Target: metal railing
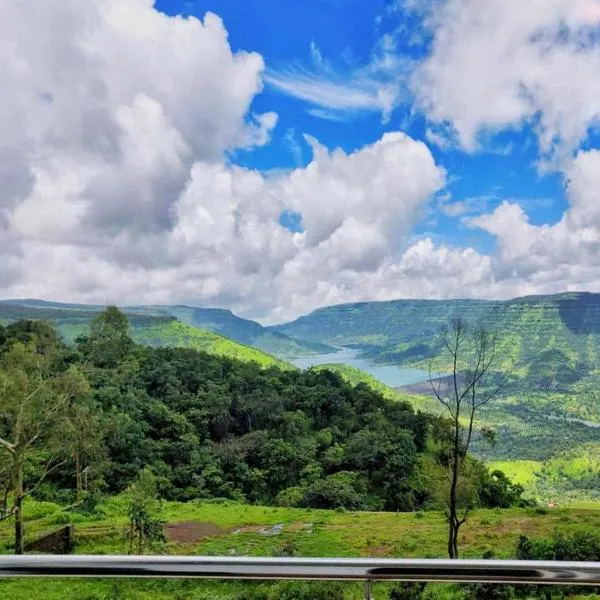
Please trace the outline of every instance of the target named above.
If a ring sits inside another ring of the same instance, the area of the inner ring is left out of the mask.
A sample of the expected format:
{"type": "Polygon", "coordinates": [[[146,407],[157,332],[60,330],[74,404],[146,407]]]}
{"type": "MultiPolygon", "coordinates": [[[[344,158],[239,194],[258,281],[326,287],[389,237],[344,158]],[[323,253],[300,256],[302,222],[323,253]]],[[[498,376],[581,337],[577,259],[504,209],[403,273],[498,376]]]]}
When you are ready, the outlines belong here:
{"type": "Polygon", "coordinates": [[[600,585],[600,562],[580,562],[492,560],[405,559],[280,558],[161,556],[74,555],[40,555],[8,556],[0,556],[0,577],[137,577],[279,580],[287,579],[302,580],[340,580],[365,582],[365,599],[371,599],[371,583],[378,581],[467,582],[522,584],[600,585]]]}

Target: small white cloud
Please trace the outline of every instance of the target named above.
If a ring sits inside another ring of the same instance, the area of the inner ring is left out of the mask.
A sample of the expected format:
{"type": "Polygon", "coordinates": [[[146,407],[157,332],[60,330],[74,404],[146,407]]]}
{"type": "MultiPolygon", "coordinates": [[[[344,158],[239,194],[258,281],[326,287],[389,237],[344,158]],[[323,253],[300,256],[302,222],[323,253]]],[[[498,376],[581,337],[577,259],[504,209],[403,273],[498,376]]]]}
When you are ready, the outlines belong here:
{"type": "Polygon", "coordinates": [[[343,113],[378,112],[382,114],[382,120],[387,121],[395,108],[406,99],[406,83],[412,64],[412,60],[398,56],[392,36],[384,35],[379,41],[366,65],[336,70],[326,61],[315,44],[311,44],[312,68],[295,65],[282,69],[269,69],[265,77],[267,83],[281,92],[304,101],[312,105],[312,114],[318,117],[322,114],[343,113]],[[314,113],[315,109],[326,113],[314,113]]]}
{"type": "Polygon", "coordinates": [[[448,149],[451,145],[451,139],[443,132],[436,132],[431,128],[427,128],[425,136],[428,141],[442,150],[448,149]]]}
{"type": "Polygon", "coordinates": [[[296,133],[294,128],[289,128],[286,132],[283,138],[284,142],[288,148],[294,159],[296,166],[302,166],[304,162],[302,149],[300,145],[296,139],[296,133]]]}
{"type": "Polygon", "coordinates": [[[344,112],[329,110],[318,108],[308,108],[307,113],[317,118],[332,121],[339,122],[343,122],[348,120],[349,114],[344,112]]]}

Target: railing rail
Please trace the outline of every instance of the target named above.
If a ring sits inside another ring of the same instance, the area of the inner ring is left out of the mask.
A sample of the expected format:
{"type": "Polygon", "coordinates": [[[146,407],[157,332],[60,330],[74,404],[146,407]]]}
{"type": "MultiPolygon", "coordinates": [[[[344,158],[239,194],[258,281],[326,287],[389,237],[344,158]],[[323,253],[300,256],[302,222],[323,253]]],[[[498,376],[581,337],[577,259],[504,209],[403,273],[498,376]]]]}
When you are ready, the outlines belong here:
{"type": "Polygon", "coordinates": [[[600,562],[576,562],[497,560],[401,559],[281,558],[178,556],[58,555],[26,555],[20,556],[0,555],[0,577],[30,576],[73,577],[139,577],[230,579],[262,579],[388,581],[473,582],[531,584],[600,585],[600,562]]]}

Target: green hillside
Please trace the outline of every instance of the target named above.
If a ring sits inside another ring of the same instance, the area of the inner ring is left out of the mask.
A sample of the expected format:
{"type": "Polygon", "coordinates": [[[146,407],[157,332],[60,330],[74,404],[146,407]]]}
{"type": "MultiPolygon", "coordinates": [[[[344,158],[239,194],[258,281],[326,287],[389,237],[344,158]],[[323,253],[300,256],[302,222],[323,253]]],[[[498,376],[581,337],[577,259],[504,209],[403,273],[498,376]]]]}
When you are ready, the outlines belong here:
{"type": "MultiPolygon", "coordinates": [[[[539,464],[545,467],[544,477],[526,480],[529,492],[536,497],[594,499],[596,495],[589,474],[571,470],[564,480],[556,477],[568,453],[568,462],[586,457],[600,441],[600,395],[598,384],[600,369],[600,294],[568,293],[550,296],[534,296],[505,301],[469,300],[400,300],[385,302],[368,302],[323,308],[295,321],[275,327],[276,331],[313,341],[358,348],[363,356],[377,362],[424,368],[441,350],[438,336],[439,328],[451,318],[459,316],[472,323],[499,333],[499,366],[514,365],[509,385],[503,391],[502,396],[480,411],[478,425],[491,427],[497,434],[497,442],[493,447],[476,437],[473,448],[477,455],[489,461],[509,461],[515,464],[520,476],[523,465],[539,464]]],[[[409,393],[428,394],[427,386],[415,385],[403,389],[409,393]]]]}
{"type": "Polygon", "coordinates": [[[337,373],[346,381],[352,385],[364,384],[381,394],[386,398],[397,401],[404,401],[408,402],[416,409],[434,413],[439,411],[439,406],[435,400],[428,396],[420,394],[413,394],[392,388],[386,385],[368,373],[349,365],[334,363],[329,363],[316,366],[311,368],[318,370],[325,370],[337,373]]]}
{"type": "Polygon", "coordinates": [[[289,364],[255,348],[241,344],[232,340],[209,331],[190,326],[173,319],[167,322],[154,323],[142,326],[132,326],[132,333],[134,340],[141,344],[162,347],[192,348],[213,354],[245,361],[253,361],[265,367],[275,366],[286,369],[294,368],[289,364]]]}
{"type": "Polygon", "coordinates": [[[503,302],[479,300],[398,300],[386,302],[368,302],[323,308],[295,321],[275,327],[275,331],[312,341],[360,348],[364,356],[380,362],[408,365],[422,365],[439,352],[438,330],[450,319],[459,316],[470,322],[498,332],[501,338],[502,356],[518,365],[518,374],[525,379],[529,386],[552,391],[567,391],[573,383],[585,383],[588,378],[597,374],[600,354],[600,294],[570,293],[551,296],[526,297],[503,302]]]}
{"type": "MultiPolygon", "coordinates": [[[[265,367],[276,366],[283,368],[292,368],[289,364],[255,348],[247,346],[212,332],[179,322],[175,317],[167,314],[149,313],[133,309],[124,311],[131,326],[133,338],[139,343],[156,346],[193,348],[217,355],[247,361],[254,361],[265,367]]],[[[89,305],[68,305],[34,300],[0,302],[0,322],[8,323],[22,319],[41,320],[55,323],[58,330],[66,341],[72,342],[79,336],[87,333],[90,321],[95,318],[104,307],[89,305]]]]}
{"type": "Polygon", "coordinates": [[[243,344],[254,347],[279,357],[293,357],[334,352],[335,350],[328,345],[316,342],[305,342],[267,328],[254,321],[239,317],[228,310],[216,308],[201,308],[177,305],[177,306],[143,307],[134,307],[133,310],[151,310],[159,314],[163,313],[176,318],[181,322],[214,332],[243,344]]]}

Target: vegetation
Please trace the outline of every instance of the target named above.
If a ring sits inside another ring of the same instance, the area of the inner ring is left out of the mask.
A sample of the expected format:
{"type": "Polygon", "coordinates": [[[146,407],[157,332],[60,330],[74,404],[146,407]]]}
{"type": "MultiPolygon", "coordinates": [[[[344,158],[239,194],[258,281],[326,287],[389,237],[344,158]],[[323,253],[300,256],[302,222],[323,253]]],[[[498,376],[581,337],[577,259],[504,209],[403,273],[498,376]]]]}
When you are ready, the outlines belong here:
{"type": "Polygon", "coordinates": [[[132,328],[132,337],[137,343],[157,347],[189,348],[202,351],[219,356],[255,363],[263,367],[278,367],[284,369],[292,369],[291,365],[285,362],[254,348],[240,344],[211,332],[187,325],[174,320],[165,323],[161,323],[132,328]]]}
{"type": "Polygon", "coordinates": [[[129,552],[139,554],[151,550],[156,542],[164,540],[163,529],[163,523],[160,519],[161,507],[157,492],[156,479],[149,468],[144,468],[141,472],[136,482],[131,485],[127,492],[127,514],[129,522],[128,527],[129,552]]]}
{"type": "MultiPolygon", "coordinates": [[[[141,469],[151,469],[160,498],[182,501],[218,497],[257,503],[304,507],[406,511],[441,506],[440,490],[451,422],[416,411],[408,403],[390,400],[363,384],[353,386],[328,370],[301,371],[263,367],[188,349],[139,346],[130,338],[127,317],[111,307],[93,319],[88,336],[79,336],[74,347],[65,345],[50,326],[23,320],[1,330],[0,371],[12,400],[0,407],[0,429],[6,453],[12,452],[20,421],[15,415],[31,414],[31,432],[23,441],[29,467],[10,467],[6,481],[7,496],[22,501],[18,473],[23,473],[24,485],[40,499],[71,503],[82,501],[82,472],[85,463],[86,493],[120,493],[134,483],[141,469]],[[61,419],[60,431],[72,431],[70,445],[53,441],[59,430],[57,419],[61,419]],[[60,461],[53,449],[56,445],[61,450],[60,461]],[[94,418],[86,426],[85,417],[93,414],[94,418]],[[29,401],[35,403],[25,411],[22,407],[29,401]]],[[[513,488],[501,486],[480,462],[470,458],[468,481],[479,506],[507,506],[515,501],[513,488]]]]}
{"type": "MultiPolygon", "coordinates": [[[[125,313],[131,329],[131,335],[137,343],[155,346],[178,347],[188,347],[214,354],[246,361],[253,361],[263,366],[278,366],[282,368],[291,368],[289,364],[255,348],[237,342],[212,332],[178,320],[165,309],[136,307],[128,309],[125,313]]],[[[86,334],[91,324],[103,310],[102,306],[70,305],[38,301],[0,301],[0,323],[8,324],[23,320],[43,321],[55,324],[57,331],[66,342],[72,343],[79,337],[86,334]]],[[[304,352],[311,351],[305,348],[304,352]]]]}
{"type": "Polygon", "coordinates": [[[236,316],[231,311],[217,308],[202,308],[182,306],[166,306],[153,308],[160,313],[167,314],[176,318],[183,323],[219,334],[219,335],[256,348],[279,357],[296,357],[313,354],[324,354],[336,351],[331,346],[315,342],[306,342],[269,329],[256,322],[236,316]]]}
{"type": "MultiPolygon", "coordinates": [[[[448,523],[448,553],[450,558],[458,558],[458,537],[460,529],[467,519],[475,498],[468,475],[470,468],[468,461],[468,454],[474,430],[475,419],[479,410],[495,397],[506,380],[504,376],[490,378],[497,375],[491,370],[495,367],[497,337],[482,329],[472,330],[462,319],[452,319],[450,326],[443,326],[440,331],[441,343],[452,366],[449,376],[430,377],[431,386],[436,399],[446,410],[450,419],[450,426],[447,459],[449,486],[445,503],[445,513],[448,523]]],[[[494,483],[499,490],[505,478],[500,471],[494,483]]],[[[517,491],[516,496],[520,496],[521,489],[517,491]]]]}
{"type": "MultiPolygon", "coordinates": [[[[358,512],[257,506],[220,500],[200,500],[185,503],[166,501],[162,504],[161,519],[166,522],[166,544],[154,550],[171,554],[241,556],[280,556],[291,551],[294,556],[316,556],[443,557],[446,553],[445,533],[447,525],[442,511],[429,511],[418,513],[358,512]],[[176,536],[187,526],[196,524],[206,527],[195,536],[176,536]]],[[[0,598],[47,598],[51,600],[79,600],[83,598],[152,600],[172,598],[239,600],[241,594],[261,593],[265,597],[276,599],[283,591],[293,599],[315,587],[295,583],[275,584],[212,583],[207,581],[73,580],[19,580],[0,580],[0,598]]],[[[462,532],[462,555],[467,558],[480,558],[491,551],[498,558],[515,558],[520,536],[525,536],[535,544],[544,540],[551,541],[560,535],[567,540],[581,533],[600,539],[600,509],[582,510],[512,508],[508,509],[474,509],[462,532]]],[[[66,522],[75,523],[75,553],[125,554],[129,551],[127,497],[123,495],[102,500],[87,514],[76,508],[66,511],[59,505],[27,499],[25,505],[26,523],[29,539],[66,522]]],[[[426,598],[464,598],[465,590],[457,586],[426,586],[426,598]]],[[[0,550],[10,553],[12,545],[12,530],[8,522],[0,523],[0,550]]],[[[361,587],[343,583],[341,587],[345,599],[361,599],[361,587]]],[[[387,600],[391,586],[377,584],[374,589],[376,600],[387,600]]]]}

